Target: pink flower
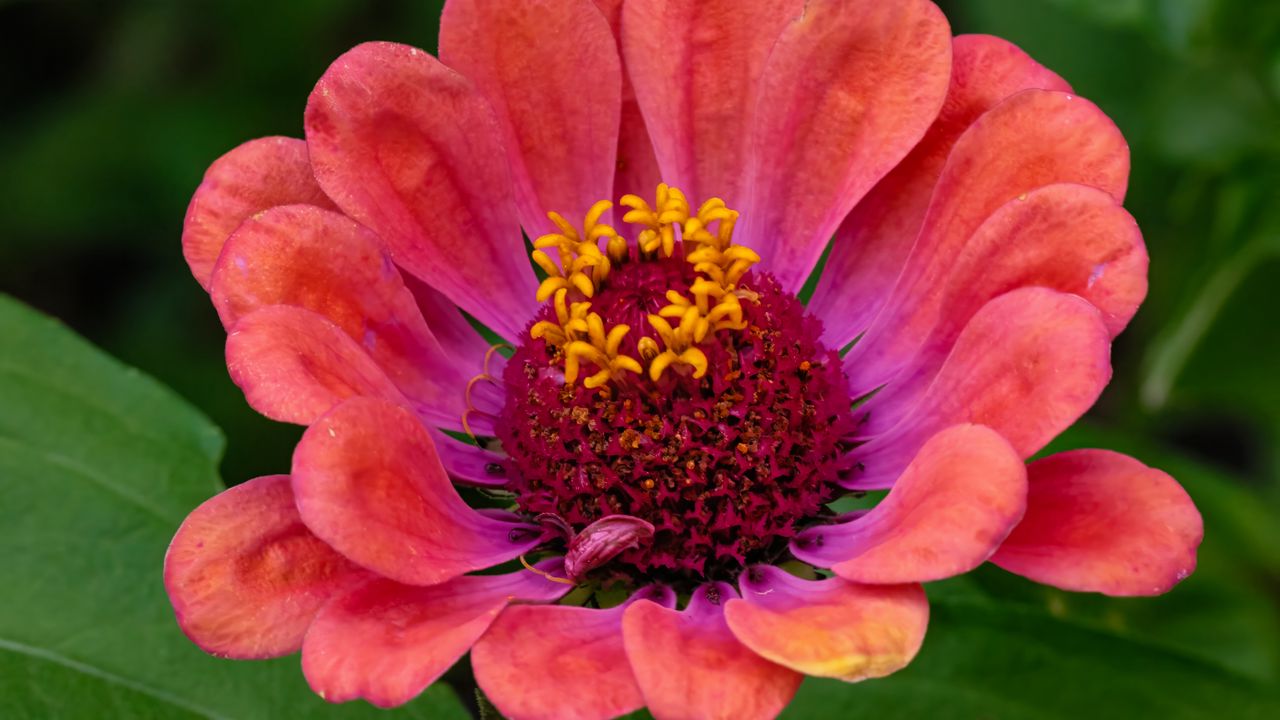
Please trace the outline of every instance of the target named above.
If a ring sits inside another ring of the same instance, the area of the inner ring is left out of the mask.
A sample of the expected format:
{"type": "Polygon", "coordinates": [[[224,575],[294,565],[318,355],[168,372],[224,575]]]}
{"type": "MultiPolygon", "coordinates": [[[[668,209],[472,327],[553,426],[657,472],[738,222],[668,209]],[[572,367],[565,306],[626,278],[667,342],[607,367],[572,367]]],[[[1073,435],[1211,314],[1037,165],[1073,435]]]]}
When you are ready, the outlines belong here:
{"type": "Polygon", "coordinates": [[[926,0],[450,0],[442,18],[440,59],[395,43],[361,44],[334,62],[308,100],[304,141],[273,137],[245,143],[214,163],[191,203],[183,239],[187,259],[228,329],[228,368],[251,405],[270,418],[307,425],[289,476],[260,477],[226,491],[193,511],[166,557],[165,581],[183,631],[210,654],[253,659],[302,651],[303,673],[322,697],[394,706],[412,699],[468,651],[480,688],[511,718],[607,718],[647,705],[657,717],[771,718],[785,706],[805,674],[855,681],[887,675],[908,664],[924,640],[928,611],[921,583],[964,573],[986,561],[1057,588],[1121,595],[1161,594],[1192,571],[1203,527],[1191,500],[1169,475],[1107,450],[1080,450],[1023,463],[1091,406],[1110,378],[1109,347],[1145,297],[1147,256],[1137,226],[1121,206],[1129,169],[1126,142],[1104,114],[1011,44],[989,36],[951,37],[945,18],[926,0]],[[827,506],[843,494],[889,488],[875,508],[838,516],[827,506]],[[831,240],[831,253],[807,307],[795,298],[831,240]],[[457,308],[509,341],[509,354],[494,351],[457,308]],[[534,240],[535,276],[520,230],[534,240]]]}

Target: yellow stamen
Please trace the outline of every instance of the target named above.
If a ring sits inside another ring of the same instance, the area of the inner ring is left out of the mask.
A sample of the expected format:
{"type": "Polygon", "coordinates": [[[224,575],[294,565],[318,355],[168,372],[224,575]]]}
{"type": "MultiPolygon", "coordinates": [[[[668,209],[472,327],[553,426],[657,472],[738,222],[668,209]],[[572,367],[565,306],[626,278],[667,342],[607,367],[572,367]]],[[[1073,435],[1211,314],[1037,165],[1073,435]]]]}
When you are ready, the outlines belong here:
{"type": "Polygon", "coordinates": [[[553,582],[571,585],[577,585],[576,582],[567,578],[563,578],[552,575],[533,566],[526,560],[524,555],[520,555],[518,559],[525,569],[535,573],[553,582]]]}
{"type": "Polygon", "coordinates": [[[584,386],[595,389],[645,372],[656,382],[669,367],[691,367],[693,377],[703,377],[709,368],[706,353],[697,347],[717,332],[746,328],[742,300],[757,301],[756,293],[736,286],[761,256],[731,241],[738,214],[717,197],[705,201],[693,212],[685,193],[664,183],[658,186],[652,203],[636,195],[624,195],[617,204],[626,209],[621,221],[639,226],[636,242],[639,260],[674,256],[678,243],[697,276],[687,289],[669,289],[665,295],[668,304],[647,318],[655,337],[641,337],[635,346],[636,358],[622,353],[622,344],[631,327],[624,325],[606,327],[603,317],[591,310],[591,302],[616,266],[631,259],[628,241],[600,219],[614,205],[605,199],[592,205],[585,215],[581,230],[553,211],[547,215],[557,231],[536,238],[531,259],[546,275],[535,294],[539,302],[554,301],[555,319],[535,322],[530,334],[560,349],[566,383],[572,384],[582,377],[584,386]],[[595,369],[584,374],[585,364],[595,369]]]}
{"type": "Polygon", "coordinates": [[[677,188],[672,188],[664,183],[658,185],[655,204],[652,208],[647,201],[635,195],[625,195],[620,199],[619,204],[632,209],[622,217],[624,222],[639,225],[645,228],[639,234],[637,238],[638,247],[644,255],[652,256],[660,251],[663,256],[670,257],[674,254],[676,236],[675,231],[676,226],[684,224],[689,218],[689,206],[686,196],[677,188]]]}

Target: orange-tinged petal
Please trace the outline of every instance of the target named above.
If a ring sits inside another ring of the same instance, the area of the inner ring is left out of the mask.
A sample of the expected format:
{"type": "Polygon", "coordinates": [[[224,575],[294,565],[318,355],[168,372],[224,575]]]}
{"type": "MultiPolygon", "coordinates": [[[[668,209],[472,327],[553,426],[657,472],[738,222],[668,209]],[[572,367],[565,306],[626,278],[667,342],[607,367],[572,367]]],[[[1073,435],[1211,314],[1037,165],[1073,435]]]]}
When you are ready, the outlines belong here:
{"type": "Polygon", "coordinates": [[[1008,41],[985,35],[962,35],[954,38],[952,71],[946,101],[929,131],[911,153],[867,194],[842,223],[833,240],[832,251],[809,305],[811,312],[824,319],[824,336],[829,347],[842,348],[863,332],[883,306],[908,257],[927,210],[935,186],[955,142],[978,117],[1008,97],[1020,91],[1033,88],[1071,91],[1065,82],[1008,41]]]}
{"type": "Polygon", "coordinates": [[[814,581],[803,580],[772,566],[756,566],[745,571],[740,582],[743,598],[730,600],[725,607],[725,618],[737,639],[765,658],[807,675],[835,678],[850,682],[886,676],[906,666],[915,656],[923,642],[928,620],[928,604],[921,585],[860,585],[836,578],[814,581]]]}
{"type": "Polygon", "coordinates": [[[1076,450],[1049,456],[1030,464],[1027,514],[992,559],[996,565],[1036,581],[1073,591],[1089,591],[1121,596],[1162,594],[1191,574],[1196,565],[1196,552],[1203,535],[1203,521],[1191,498],[1172,477],[1127,456],[1106,450],[1076,450]]]}
{"type": "Polygon", "coordinates": [[[322,77],[309,99],[305,119],[308,149],[318,183],[344,212],[378,234],[400,266],[427,282],[494,331],[508,338],[519,338],[534,310],[535,278],[525,255],[511,191],[511,182],[497,123],[490,108],[471,83],[419,49],[392,43],[364,43],[340,56],[322,77]]]}
{"type": "Polygon", "coordinates": [[[621,63],[610,25],[591,0],[451,0],[445,5],[440,24],[440,59],[473,82],[494,109],[507,152],[521,222],[530,237],[554,230],[546,215],[550,209],[579,220],[597,200],[612,195],[621,102],[621,63]]]}
{"type": "MultiPolygon", "coordinates": [[[[373,579],[334,598],[320,612],[306,635],[301,665],[311,687],[328,702],[344,702],[361,697],[382,708],[398,706],[418,695],[463,656],[511,601],[552,602],[566,593],[571,586],[554,582],[533,571],[523,570],[511,574],[461,577],[430,587],[407,586],[382,578],[373,579]]],[[[539,571],[556,573],[559,562],[539,563],[539,571]]]]}
{"type": "Polygon", "coordinates": [[[313,175],[304,140],[284,137],[266,137],[243,143],[216,160],[207,170],[188,207],[182,237],[184,255],[196,280],[207,290],[215,263],[228,237],[242,222],[260,211],[279,205],[309,204],[332,209],[333,204],[319,187],[313,175]]]}
{"type": "Polygon", "coordinates": [[[294,453],[292,479],[299,512],[308,528],[348,558],[384,576],[406,584],[430,585],[511,560],[537,546],[540,532],[536,527],[496,520],[469,507],[452,487],[426,429],[410,411],[383,400],[352,398],[325,415],[307,430],[294,453]]]}
{"type": "Polygon", "coordinates": [[[922,137],[941,108],[948,86],[951,61],[950,30],[941,12],[928,0],[809,0],[802,17],[785,28],[765,67],[752,131],[747,194],[736,233],[737,243],[754,248],[785,290],[799,291],[842,220],[867,191],[899,162],[922,137]]]}
{"type": "Polygon", "coordinates": [[[912,354],[901,355],[877,340],[877,335],[896,330],[895,318],[885,315],[922,297],[936,301],[938,289],[948,287],[958,257],[963,256],[972,237],[989,217],[1007,203],[1049,184],[1072,183],[1094,187],[1111,195],[1119,204],[1123,199],[1129,171],[1129,148],[1114,123],[1091,102],[1069,93],[1031,89],[1016,94],[978,118],[956,142],[934,190],[929,209],[911,255],[881,313],[863,339],[848,355],[851,385],[859,392],[890,380],[912,354]]]}
{"type": "MultiPolygon", "coordinates": [[[[1007,439],[1021,458],[1030,457],[1092,406],[1110,379],[1110,336],[1097,310],[1084,299],[1045,288],[1022,288],[988,302],[967,324],[933,381],[897,424],[876,434],[877,418],[873,411],[865,422],[870,439],[855,452],[861,467],[844,485],[858,488],[889,487],[929,437],[952,424],[973,423],[989,426],[1007,439]]],[[[879,392],[890,397],[896,388],[891,383],[879,392]]]]}
{"type": "Polygon", "coordinates": [[[651,139],[633,87],[622,46],[621,28],[623,0],[595,0],[596,5],[609,23],[617,44],[623,71],[621,98],[622,102],[619,131],[616,172],[613,197],[618,198],[628,194],[649,194],[661,180],[661,175],[651,139]]]}
{"type": "Polygon", "coordinates": [[[659,586],[643,589],[623,605],[607,609],[564,606],[515,605],[507,608],[472,650],[472,664],[478,685],[504,716],[526,720],[606,720],[637,710],[645,703],[625,655],[621,623],[626,607],[642,598],[666,606],[674,606],[675,594],[659,586]]]}
{"type": "Polygon", "coordinates": [[[1095,188],[1070,183],[1043,187],[1006,203],[988,218],[971,237],[962,253],[952,259],[947,282],[908,298],[883,313],[865,339],[868,345],[858,361],[861,370],[868,363],[878,363],[883,367],[903,366],[893,383],[895,390],[868,403],[877,427],[887,427],[900,418],[926,388],[969,321],[986,302],[1018,287],[1038,286],[1075,294],[1095,305],[1112,338],[1123,329],[1145,296],[1147,285],[1147,256],[1139,229],[1131,216],[1108,194],[1095,188]],[[903,365],[900,357],[912,358],[903,365]]]}
{"type": "Polygon", "coordinates": [[[623,629],[627,654],[649,710],[659,720],[701,719],[750,720],[773,718],[788,704],[804,676],[759,656],[734,637],[724,617],[724,603],[738,596],[731,586],[724,583],[705,585],[694,591],[687,608],[681,613],[646,600],[634,603],[624,612],[623,629]]]}
{"type": "Polygon", "coordinates": [[[288,475],[261,476],[229,489],[202,504],[188,516],[173,539],[165,558],[164,581],[182,631],[205,651],[219,656],[247,659],[273,657],[297,651],[317,611],[332,595],[371,577],[312,534],[302,522],[296,509],[288,475]]]}
{"type": "Polygon", "coordinates": [[[849,581],[868,583],[907,583],[939,580],[971,570],[987,560],[1023,516],[1027,494],[1026,468],[1007,440],[989,428],[976,425],[957,425],[934,435],[923,446],[883,501],[857,518],[841,524],[814,527],[802,532],[792,543],[792,552],[801,560],[830,569],[849,581]]]}
{"type": "Polygon", "coordinates": [[[272,304],[242,317],[229,331],[226,347],[227,364],[231,378],[243,391],[250,406],[267,417],[280,421],[308,425],[344,400],[353,397],[379,397],[403,404],[409,402],[368,354],[340,329],[325,318],[306,309],[272,304]]]}
{"type": "Polygon", "coordinates": [[[785,25],[802,13],[803,0],[629,0],[622,5],[622,33],[626,62],[664,180],[699,200],[720,196],[732,208],[745,199],[743,190],[752,119],[764,66],[785,25]]]}
{"type": "Polygon", "coordinates": [[[441,421],[455,427],[463,408],[463,390],[468,380],[458,363],[452,361],[426,324],[414,298],[375,235],[343,215],[310,206],[298,205],[272,208],[245,222],[229,239],[213,275],[211,295],[223,321],[228,328],[246,314],[266,305],[288,305],[309,309],[339,326],[386,374],[401,391],[441,421]]]}

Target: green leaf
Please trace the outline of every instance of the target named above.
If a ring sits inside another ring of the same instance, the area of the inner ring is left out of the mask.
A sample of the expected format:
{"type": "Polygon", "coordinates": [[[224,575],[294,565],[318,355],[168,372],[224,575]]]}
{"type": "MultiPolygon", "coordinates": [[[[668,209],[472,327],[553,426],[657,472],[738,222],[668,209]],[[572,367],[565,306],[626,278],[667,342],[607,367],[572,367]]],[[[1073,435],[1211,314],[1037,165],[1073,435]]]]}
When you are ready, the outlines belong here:
{"type": "Polygon", "coordinates": [[[1280,701],[1272,689],[1210,664],[1096,629],[1080,626],[1032,609],[934,597],[929,633],[919,657],[906,669],[888,678],[851,685],[829,680],[808,679],[783,718],[827,718],[874,717],[883,720],[895,718],[1024,718],[1051,719],[1160,717],[1165,719],[1217,717],[1239,720],[1280,717],[1280,701]]]}
{"type": "MultiPolygon", "coordinates": [[[[386,717],[366,704],[328,706],[307,689],[296,657],[264,662],[236,662],[208,657],[187,641],[176,626],[161,580],[162,560],[169,540],[188,511],[222,488],[215,470],[223,443],[220,433],[206,419],[161,385],[99,352],[64,327],[0,295],[0,531],[0,588],[0,714],[7,718],[174,717],[237,718],[386,717]]],[[[450,689],[435,686],[402,712],[406,717],[467,718],[450,689]]]]}

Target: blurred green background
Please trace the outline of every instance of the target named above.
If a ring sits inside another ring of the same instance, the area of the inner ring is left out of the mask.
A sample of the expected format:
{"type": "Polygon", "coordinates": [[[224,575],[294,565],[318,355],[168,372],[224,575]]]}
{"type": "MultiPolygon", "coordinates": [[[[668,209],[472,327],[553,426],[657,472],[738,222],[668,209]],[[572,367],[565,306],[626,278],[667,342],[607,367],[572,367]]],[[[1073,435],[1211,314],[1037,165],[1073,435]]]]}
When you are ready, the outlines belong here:
{"type": "MultiPolygon", "coordinates": [[[[1200,571],[1170,596],[1153,600],[1116,601],[1049,592],[991,570],[934,591],[945,596],[998,598],[1167,647],[1272,686],[1280,679],[1280,323],[1280,24],[1280,3],[1254,0],[957,0],[941,3],[957,32],[993,33],[1014,41],[1102,107],[1120,126],[1132,146],[1133,172],[1127,204],[1144,231],[1151,257],[1150,297],[1114,350],[1115,379],[1094,411],[1054,447],[1092,445],[1127,450],[1182,479],[1205,512],[1207,530],[1200,571]]],[[[434,50],[440,2],[121,0],[115,2],[0,0],[0,290],[59,319],[109,353],[172,387],[221,427],[228,441],[221,471],[228,484],[286,469],[299,429],[266,421],[250,410],[229,380],[222,359],[224,335],[211,306],[182,261],[179,240],[186,203],[209,162],[243,140],[269,134],[301,135],[301,112],[312,85],[335,56],[364,39],[396,40],[434,50]]]]}

